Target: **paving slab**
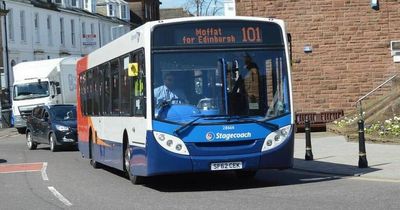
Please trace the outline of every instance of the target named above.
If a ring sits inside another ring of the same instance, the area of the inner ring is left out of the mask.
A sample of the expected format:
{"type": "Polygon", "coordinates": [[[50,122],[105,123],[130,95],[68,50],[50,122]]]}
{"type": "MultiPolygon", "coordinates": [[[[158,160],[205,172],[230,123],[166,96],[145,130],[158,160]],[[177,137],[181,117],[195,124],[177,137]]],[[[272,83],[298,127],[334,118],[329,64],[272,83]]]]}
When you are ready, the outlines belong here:
{"type": "Polygon", "coordinates": [[[343,176],[358,176],[366,178],[386,180],[391,180],[400,181],[400,145],[379,144],[373,143],[366,143],[366,151],[368,164],[369,168],[359,168],[358,165],[359,155],[358,150],[359,146],[358,142],[349,142],[342,136],[327,132],[320,132],[316,133],[312,133],[311,136],[312,151],[314,160],[310,161],[305,160],[305,133],[297,133],[295,136],[295,156],[294,168],[300,170],[338,175],[343,176]]]}

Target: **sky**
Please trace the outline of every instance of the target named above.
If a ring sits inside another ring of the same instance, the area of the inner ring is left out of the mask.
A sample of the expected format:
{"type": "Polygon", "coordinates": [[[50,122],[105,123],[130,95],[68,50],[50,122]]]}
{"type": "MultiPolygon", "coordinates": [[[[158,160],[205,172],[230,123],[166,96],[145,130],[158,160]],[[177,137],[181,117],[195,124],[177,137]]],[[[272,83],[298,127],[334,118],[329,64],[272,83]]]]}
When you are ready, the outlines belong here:
{"type": "Polygon", "coordinates": [[[159,0],[163,3],[160,6],[160,8],[173,8],[182,7],[186,2],[186,0],[159,0]]]}

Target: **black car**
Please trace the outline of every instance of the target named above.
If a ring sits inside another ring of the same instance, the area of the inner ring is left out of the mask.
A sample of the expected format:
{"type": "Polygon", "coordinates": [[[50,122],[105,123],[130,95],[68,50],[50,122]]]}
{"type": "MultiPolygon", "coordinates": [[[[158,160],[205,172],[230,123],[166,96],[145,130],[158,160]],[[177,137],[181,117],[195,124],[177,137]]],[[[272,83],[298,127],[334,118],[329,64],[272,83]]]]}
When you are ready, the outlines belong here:
{"type": "Polygon", "coordinates": [[[36,149],[38,144],[50,144],[50,150],[54,152],[58,150],[63,146],[68,146],[77,147],[77,129],[76,106],[74,105],[58,104],[60,105],[46,105],[35,107],[32,112],[31,116],[28,117],[27,122],[26,136],[28,149],[32,150],[36,149]]]}

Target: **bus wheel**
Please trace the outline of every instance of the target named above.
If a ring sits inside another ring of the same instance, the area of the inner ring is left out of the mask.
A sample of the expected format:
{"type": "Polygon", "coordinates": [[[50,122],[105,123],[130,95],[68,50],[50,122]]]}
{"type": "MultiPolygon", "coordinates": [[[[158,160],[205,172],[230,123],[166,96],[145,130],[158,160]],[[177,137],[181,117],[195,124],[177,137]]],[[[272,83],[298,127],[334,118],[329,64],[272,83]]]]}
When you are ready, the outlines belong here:
{"type": "Polygon", "coordinates": [[[237,178],[242,179],[253,179],[255,176],[257,172],[256,170],[242,170],[244,171],[238,170],[240,171],[235,171],[237,178]]]}
{"type": "Polygon", "coordinates": [[[130,168],[131,170],[131,163],[130,165],[131,157],[131,153],[129,147],[130,146],[126,146],[124,157],[124,167],[127,178],[129,178],[132,183],[132,184],[136,185],[143,184],[145,178],[141,176],[137,176],[132,174],[130,168]]]}

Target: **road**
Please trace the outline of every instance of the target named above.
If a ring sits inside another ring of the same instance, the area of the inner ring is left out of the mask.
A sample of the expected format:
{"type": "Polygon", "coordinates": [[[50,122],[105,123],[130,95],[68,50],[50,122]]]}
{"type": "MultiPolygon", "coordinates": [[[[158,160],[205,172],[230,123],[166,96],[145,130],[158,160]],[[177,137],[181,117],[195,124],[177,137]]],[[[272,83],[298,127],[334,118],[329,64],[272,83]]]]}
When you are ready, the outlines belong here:
{"type": "Polygon", "coordinates": [[[400,182],[370,181],[361,179],[341,177],[331,175],[305,172],[294,170],[261,170],[254,180],[238,180],[232,173],[177,175],[155,177],[149,180],[149,185],[132,185],[120,172],[108,168],[96,169],[91,167],[88,160],[81,158],[79,151],[63,151],[54,153],[50,152],[48,146],[40,145],[37,150],[31,151],[27,150],[24,135],[13,135],[0,138],[0,209],[399,209],[400,182]]]}

